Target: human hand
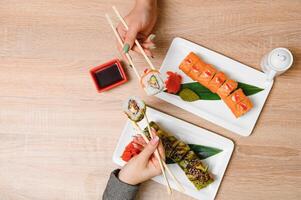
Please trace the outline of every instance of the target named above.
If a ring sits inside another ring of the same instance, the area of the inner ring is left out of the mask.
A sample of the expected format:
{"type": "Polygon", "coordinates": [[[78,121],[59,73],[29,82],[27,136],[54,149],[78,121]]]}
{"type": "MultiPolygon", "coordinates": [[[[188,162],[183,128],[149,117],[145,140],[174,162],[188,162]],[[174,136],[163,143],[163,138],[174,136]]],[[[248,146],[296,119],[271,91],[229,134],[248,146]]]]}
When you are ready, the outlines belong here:
{"type": "Polygon", "coordinates": [[[165,156],[164,149],[162,144],[159,140],[159,136],[154,136],[154,137],[147,145],[144,141],[141,136],[137,136],[135,140],[140,142],[137,142],[140,147],[138,148],[143,148],[144,144],[145,146],[141,153],[138,155],[134,157],[122,168],[119,173],[119,179],[123,182],[127,183],[131,185],[136,185],[156,176],[161,174],[161,170],[159,162],[155,156],[154,155],[155,150],[158,148],[159,153],[162,159],[165,160],[165,156]]]}
{"type": "Polygon", "coordinates": [[[147,55],[153,57],[151,50],[155,48],[155,45],[153,41],[155,35],[151,33],[156,22],[157,18],[157,0],[136,0],[135,6],[130,12],[124,19],[130,29],[128,31],[121,23],[117,26],[117,30],[124,42],[124,46],[122,47],[118,45],[119,50],[126,54],[130,49],[136,52],[140,53],[139,49],[134,43],[136,38],[138,40],[147,55]]]}

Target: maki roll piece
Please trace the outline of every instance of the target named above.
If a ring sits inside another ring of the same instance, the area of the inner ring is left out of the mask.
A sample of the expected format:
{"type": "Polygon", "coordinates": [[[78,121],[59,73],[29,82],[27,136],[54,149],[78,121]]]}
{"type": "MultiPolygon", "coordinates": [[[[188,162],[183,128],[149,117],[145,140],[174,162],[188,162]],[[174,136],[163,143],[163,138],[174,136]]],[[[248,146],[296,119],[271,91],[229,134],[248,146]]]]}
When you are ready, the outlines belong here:
{"type": "Polygon", "coordinates": [[[166,158],[172,159],[175,162],[172,158],[172,154],[174,150],[178,145],[180,142],[176,137],[172,136],[164,137],[165,136],[161,137],[163,136],[160,137],[159,135],[160,140],[161,139],[163,147],[164,147],[165,153],[166,158]]]}
{"type": "Polygon", "coordinates": [[[131,97],[124,103],[123,108],[123,109],[125,113],[131,121],[137,122],[141,121],[144,117],[145,112],[146,110],[146,106],[144,102],[140,99],[135,97],[131,97]]]}
{"type": "Polygon", "coordinates": [[[180,167],[183,169],[188,168],[192,166],[193,166],[197,169],[199,169],[203,171],[204,172],[208,171],[207,170],[207,167],[204,166],[202,162],[194,151],[190,150],[185,156],[179,163],[180,167]]]}
{"type": "Polygon", "coordinates": [[[196,62],[200,61],[200,59],[195,53],[191,52],[184,58],[184,59],[181,63],[179,67],[185,74],[189,75],[189,73],[192,69],[192,67],[196,62]]]}
{"type": "Polygon", "coordinates": [[[192,65],[191,69],[188,75],[189,75],[189,77],[196,81],[197,81],[198,78],[201,74],[205,67],[205,64],[201,61],[197,61],[196,63],[192,65]]]}
{"type": "Polygon", "coordinates": [[[236,89],[238,85],[238,83],[236,81],[229,79],[225,81],[221,87],[217,90],[217,94],[219,95],[221,99],[225,99],[226,97],[230,95],[230,93],[236,89]]]}
{"type": "Polygon", "coordinates": [[[206,187],[211,184],[214,180],[210,173],[203,173],[202,171],[194,169],[195,168],[191,168],[186,172],[185,173],[188,178],[193,184],[197,190],[201,190],[201,189],[206,187]]]}
{"type": "Polygon", "coordinates": [[[183,141],[179,141],[178,145],[174,148],[170,156],[171,157],[169,158],[175,162],[180,162],[186,154],[190,151],[190,147],[185,143],[183,141]]]}
{"type": "Polygon", "coordinates": [[[226,81],[227,77],[223,72],[219,72],[215,74],[215,75],[209,83],[208,86],[208,88],[211,92],[216,93],[218,89],[222,86],[222,84],[226,81]]]}
{"type": "Polygon", "coordinates": [[[224,99],[224,101],[226,104],[230,109],[233,113],[234,113],[236,109],[236,105],[243,100],[247,98],[243,91],[241,90],[243,89],[238,89],[236,90],[230,95],[224,99]]]}
{"type": "Polygon", "coordinates": [[[189,151],[185,157],[184,156],[183,160],[178,163],[179,165],[185,173],[187,177],[193,184],[196,188],[198,190],[199,190],[207,186],[214,181],[213,177],[211,175],[208,171],[206,167],[202,164],[202,162],[198,157],[193,151],[189,151]]]}
{"type": "Polygon", "coordinates": [[[150,127],[151,127],[157,131],[161,128],[153,121],[152,121],[149,123],[150,127]]]}
{"type": "Polygon", "coordinates": [[[141,82],[142,86],[147,94],[147,95],[152,96],[150,95],[155,95],[163,91],[164,89],[164,83],[159,72],[155,70],[147,70],[143,76],[141,78],[141,82]]]}
{"type": "Polygon", "coordinates": [[[216,73],[218,71],[211,65],[207,64],[203,69],[200,75],[198,76],[197,81],[201,84],[206,87],[208,87],[209,83],[212,79],[216,73]]]}
{"type": "Polygon", "coordinates": [[[238,103],[237,104],[234,112],[233,112],[236,117],[237,118],[243,115],[253,108],[253,105],[249,98],[247,98],[238,103]]]}

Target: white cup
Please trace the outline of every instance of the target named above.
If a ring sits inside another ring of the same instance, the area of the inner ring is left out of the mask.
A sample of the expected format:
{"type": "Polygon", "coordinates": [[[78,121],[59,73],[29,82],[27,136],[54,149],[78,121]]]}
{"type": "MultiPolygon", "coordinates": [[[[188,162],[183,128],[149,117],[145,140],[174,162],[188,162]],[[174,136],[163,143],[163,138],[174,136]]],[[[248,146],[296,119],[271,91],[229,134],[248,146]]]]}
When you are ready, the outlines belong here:
{"type": "Polygon", "coordinates": [[[271,81],[272,79],[273,81],[274,77],[283,73],[289,69],[292,65],[293,61],[293,56],[291,52],[288,49],[284,48],[276,48],[264,56],[261,62],[261,67],[267,76],[267,80],[271,81]]]}

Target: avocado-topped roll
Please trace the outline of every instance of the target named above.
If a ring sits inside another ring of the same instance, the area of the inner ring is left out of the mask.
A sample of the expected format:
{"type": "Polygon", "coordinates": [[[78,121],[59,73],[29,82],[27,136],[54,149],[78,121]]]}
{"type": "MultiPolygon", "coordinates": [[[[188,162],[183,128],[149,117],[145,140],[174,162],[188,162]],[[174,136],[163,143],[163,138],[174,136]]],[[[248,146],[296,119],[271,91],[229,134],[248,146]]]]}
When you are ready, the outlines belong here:
{"type": "Polygon", "coordinates": [[[170,156],[170,159],[174,161],[175,162],[180,162],[185,155],[190,151],[190,147],[185,143],[183,141],[179,141],[178,145],[174,148],[170,156]]]}
{"type": "Polygon", "coordinates": [[[155,70],[147,70],[143,76],[141,78],[141,82],[142,86],[147,94],[148,95],[155,95],[159,93],[164,90],[164,87],[165,85],[163,81],[159,72],[155,70]]]}
{"type": "Polygon", "coordinates": [[[181,167],[182,168],[188,168],[192,166],[205,172],[206,172],[208,168],[204,166],[202,162],[199,158],[196,153],[191,150],[190,150],[181,161],[179,164],[181,167]]]}
{"type": "Polygon", "coordinates": [[[130,119],[133,121],[137,122],[141,121],[144,117],[145,112],[146,110],[146,106],[144,102],[140,99],[135,97],[131,97],[124,103],[123,108],[124,112],[125,112],[129,119],[130,119]]]}
{"type": "Polygon", "coordinates": [[[178,139],[173,136],[163,137],[165,136],[161,137],[159,136],[162,142],[163,146],[165,150],[165,156],[169,158],[171,158],[171,155],[176,146],[178,145],[180,141],[178,139]]]}
{"type": "Polygon", "coordinates": [[[213,177],[212,176],[207,169],[209,168],[205,167],[204,167],[203,163],[193,151],[189,151],[183,159],[178,163],[185,173],[188,179],[193,183],[195,187],[199,190],[207,186],[214,181],[213,177]]]}

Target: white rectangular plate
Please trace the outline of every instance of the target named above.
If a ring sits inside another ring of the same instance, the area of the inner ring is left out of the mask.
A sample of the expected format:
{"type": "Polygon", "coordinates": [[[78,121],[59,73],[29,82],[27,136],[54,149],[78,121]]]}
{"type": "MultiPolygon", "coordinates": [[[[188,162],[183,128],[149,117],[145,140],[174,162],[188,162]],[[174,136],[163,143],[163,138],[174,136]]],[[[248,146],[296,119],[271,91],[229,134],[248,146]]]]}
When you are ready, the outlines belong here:
{"type": "MultiPolygon", "coordinates": [[[[207,130],[201,128],[166,114],[148,107],[147,110],[147,114],[150,120],[159,124],[162,129],[189,144],[198,144],[206,146],[213,147],[223,150],[223,151],[215,155],[204,160],[204,163],[209,166],[209,169],[214,176],[215,181],[204,189],[197,191],[192,183],[187,178],[185,174],[177,164],[172,164],[168,166],[184,187],[186,194],[197,199],[208,200],[213,200],[217,192],[224,174],[234,148],[234,145],[232,141],[207,130]]],[[[132,126],[131,122],[127,121],[115,150],[113,157],[113,162],[121,166],[125,165],[125,162],[120,158],[127,144],[133,139],[132,136],[136,135],[135,130],[132,126]]],[[[162,184],[165,184],[162,175],[154,178],[153,180],[162,184]]],[[[173,189],[177,190],[175,183],[170,176],[169,180],[173,189]]],[[[144,121],[139,123],[142,128],[146,127],[146,123],[144,121]]]]}
{"type": "Polygon", "coordinates": [[[183,78],[183,83],[194,82],[178,68],[182,60],[192,51],[199,55],[205,62],[212,64],[219,70],[225,72],[231,79],[259,87],[264,89],[264,90],[254,95],[249,96],[254,105],[253,109],[243,116],[237,119],[235,117],[225,104],[220,100],[201,100],[193,102],[186,102],[177,96],[163,92],[155,96],[203,118],[209,121],[232,131],[243,136],[248,136],[251,134],[274,82],[268,82],[264,73],[256,70],[234,60],[201,46],[180,38],[175,38],[172,43],[162,64],[160,71],[165,81],[166,77],[166,71],[172,71],[181,74],[183,78]]]}

